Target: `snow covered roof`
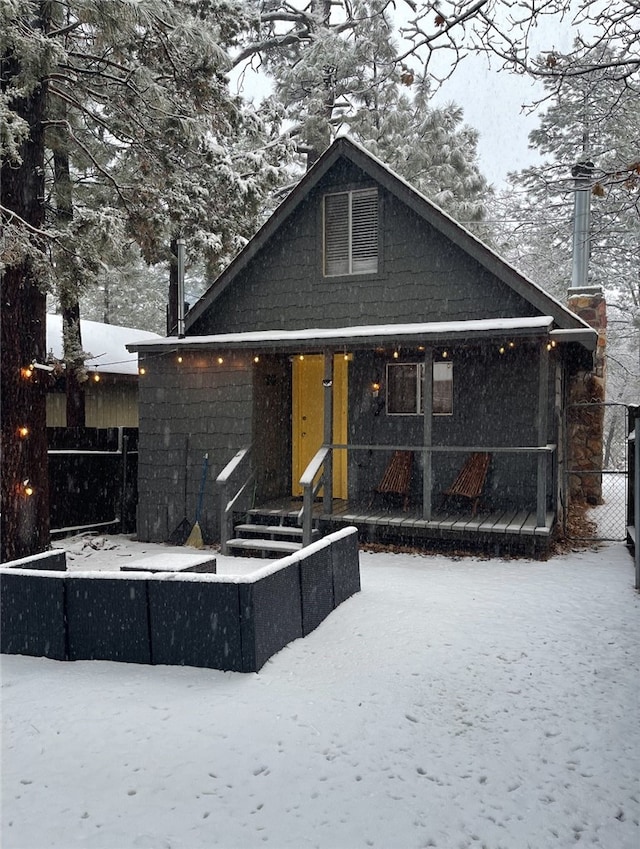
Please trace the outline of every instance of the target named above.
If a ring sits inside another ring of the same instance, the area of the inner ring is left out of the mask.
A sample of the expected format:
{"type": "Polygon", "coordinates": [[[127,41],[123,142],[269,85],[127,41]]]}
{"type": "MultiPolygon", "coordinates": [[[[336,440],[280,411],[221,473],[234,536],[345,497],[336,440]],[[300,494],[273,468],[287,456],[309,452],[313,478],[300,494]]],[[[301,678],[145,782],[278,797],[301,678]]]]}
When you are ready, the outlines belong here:
{"type": "Polygon", "coordinates": [[[420,343],[449,339],[453,336],[468,338],[539,335],[552,332],[553,316],[543,316],[421,323],[355,326],[334,328],[312,328],[297,330],[267,330],[184,337],[165,337],[126,345],[130,351],[147,351],[183,348],[285,348],[289,347],[308,348],[319,345],[371,345],[397,342],[420,343]]]}
{"type": "MultiPolygon", "coordinates": [[[[85,320],[81,320],[82,349],[91,355],[86,362],[87,366],[107,374],[117,374],[136,375],[138,371],[137,355],[126,348],[127,343],[157,341],[163,338],[157,334],[149,331],[85,320]]],[[[47,314],[47,353],[51,352],[56,359],[63,359],[62,315],[47,314]]]]}
{"type": "MultiPolygon", "coordinates": [[[[341,157],[350,161],[404,203],[443,235],[459,246],[492,274],[509,286],[542,314],[551,315],[559,328],[589,330],[588,324],[540,286],[522,274],[488,246],[371,153],[348,137],[342,136],[336,139],[301,180],[239,254],[231,262],[187,314],[185,321],[187,332],[271,238],[285,221],[294,213],[310,192],[336,163],[341,157]]],[[[591,334],[585,346],[592,349],[591,334]]]]}

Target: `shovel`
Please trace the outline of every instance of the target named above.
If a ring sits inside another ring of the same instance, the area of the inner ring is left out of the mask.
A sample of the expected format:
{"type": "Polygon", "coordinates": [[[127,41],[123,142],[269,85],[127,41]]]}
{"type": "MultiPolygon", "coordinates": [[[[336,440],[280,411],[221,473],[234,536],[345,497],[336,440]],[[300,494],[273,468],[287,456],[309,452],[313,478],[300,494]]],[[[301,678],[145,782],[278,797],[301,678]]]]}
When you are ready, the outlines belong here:
{"type": "Polygon", "coordinates": [[[202,473],[199,491],[194,524],[186,540],[185,545],[200,549],[204,546],[199,520],[204,496],[208,465],[208,453],[204,455],[202,469],[202,473]]]}

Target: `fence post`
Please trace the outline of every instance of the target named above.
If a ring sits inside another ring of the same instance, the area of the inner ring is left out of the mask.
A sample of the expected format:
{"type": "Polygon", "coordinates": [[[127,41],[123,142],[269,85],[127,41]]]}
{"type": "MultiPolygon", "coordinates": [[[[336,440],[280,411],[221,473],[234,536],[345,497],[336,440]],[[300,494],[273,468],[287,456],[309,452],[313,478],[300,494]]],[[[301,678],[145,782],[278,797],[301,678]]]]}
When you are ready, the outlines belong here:
{"type": "Polygon", "coordinates": [[[123,433],[123,428],[119,428],[119,443],[121,447],[122,467],[122,481],[121,492],[120,515],[120,528],[123,533],[128,532],[126,511],[128,476],[128,448],[129,436],[123,433]]]}
{"type": "Polygon", "coordinates": [[[633,417],[633,425],[629,439],[629,446],[628,465],[630,461],[631,451],[633,451],[634,462],[633,477],[628,479],[628,500],[630,495],[633,503],[633,516],[628,515],[628,522],[633,521],[634,531],[634,540],[635,586],[636,590],[640,590],[640,541],[639,537],[640,531],[640,436],[639,432],[640,424],[640,407],[629,407],[629,415],[633,417]]]}

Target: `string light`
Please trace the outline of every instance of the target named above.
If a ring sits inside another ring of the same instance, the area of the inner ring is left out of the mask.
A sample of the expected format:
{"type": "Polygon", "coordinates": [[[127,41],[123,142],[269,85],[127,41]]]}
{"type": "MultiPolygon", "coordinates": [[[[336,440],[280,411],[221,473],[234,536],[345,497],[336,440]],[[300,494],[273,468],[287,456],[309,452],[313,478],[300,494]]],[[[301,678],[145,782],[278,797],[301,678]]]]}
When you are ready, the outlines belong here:
{"type": "Polygon", "coordinates": [[[101,378],[100,376],[97,372],[93,374],[93,381],[97,383],[98,381],[99,383],[101,378]]]}
{"type": "Polygon", "coordinates": [[[260,358],[257,354],[256,356],[254,356],[253,361],[254,363],[258,363],[260,362],[260,358]]]}
{"type": "Polygon", "coordinates": [[[218,364],[221,365],[225,362],[224,361],[223,357],[219,356],[217,359],[218,364]]]}
{"type": "Polygon", "coordinates": [[[393,357],[394,359],[398,359],[399,357],[399,352],[396,348],[393,353],[393,357]]]}
{"type": "Polygon", "coordinates": [[[304,355],[302,354],[299,355],[299,360],[302,361],[304,360],[304,355]]]}
{"type": "Polygon", "coordinates": [[[33,495],[34,491],[33,487],[31,484],[29,479],[25,479],[23,482],[23,491],[25,495],[29,497],[33,495]]]}
{"type": "Polygon", "coordinates": [[[441,355],[443,359],[447,359],[449,355],[448,351],[447,350],[443,350],[441,355]]]}
{"type": "Polygon", "coordinates": [[[516,346],[515,347],[515,342],[511,341],[509,341],[508,346],[510,349],[514,349],[516,346]]]}
{"type": "Polygon", "coordinates": [[[177,362],[180,363],[184,362],[183,361],[183,357],[182,356],[178,356],[177,358],[177,362]]]}
{"type": "Polygon", "coordinates": [[[18,434],[20,438],[24,439],[28,437],[30,432],[28,427],[24,425],[18,428],[18,434]]]}
{"type": "Polygon", "coordinates": [[[146,370],[145,367],[140,367],[138,371],[139,371],[139,375],[143,376],[144,375],[146,374],[146,370]]]}
{"type": "Polygon", "coordinates": [[[505,349],[506,350],[504,345],[501,345],[499,349],[499,352],[501,355],[505,353],[505,349]]]}
{"type": "Polygon", "coordinates": [[[29,366],[22,367],[20,371],[21,375],[24,379],[29,379],[33,376],[34,368],[32,364],[27,365],[29,366]]]}

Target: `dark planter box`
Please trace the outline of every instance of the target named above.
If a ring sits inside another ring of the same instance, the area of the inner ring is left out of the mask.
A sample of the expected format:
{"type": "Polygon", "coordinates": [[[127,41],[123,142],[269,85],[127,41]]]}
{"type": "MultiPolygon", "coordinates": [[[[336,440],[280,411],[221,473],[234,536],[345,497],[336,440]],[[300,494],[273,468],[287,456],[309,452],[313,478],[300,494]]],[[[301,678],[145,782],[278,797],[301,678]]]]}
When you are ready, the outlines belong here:
{"type": "Polygon", "coordinates": [[[357,534],[351,533],[334,540],[331,546],[333,570],[333,580],[334,602],[335,608],[351,596],[360,591],[361,587],[360,579],[357,534]]]}
{"type": "Polygon", "coordinates": [[[258,671],[270,657],[290,642],[302,636],[302,618],[299,562],[293,562],[285,567],[263,577],[253,583],[238,584],[240,591],[244,671],[258,671]]]}
{"type": "Polygon", "coordinates": [[[327,545],[300,561],[300,569],[303,637],[315,629],[334,609],[333,571],[331,547],[327,545]]]}
{"type": "Polygon", "coordinates": [[[6,572],[0,575],[0,644],[2,653],[45,657],[57,660],[67,659],[65,641],[65,578],[34,574],[28,575],[6,572]]]}
{"type": "Polygon", "coordinates": [[[226,580],[203,574],[95,573],[89,576],[36,572],[51,564],[64,570],[64,560],[42,556],[8,565],[0,573],[1,619],[0,648],[3,653],[50,657],[59,660],[99,660],[204,667],[230,671],[258,671],[272,655],[294,640],[313,631],[339,603],[360,589],[356,530],[342,531],[244,579],[226,580]]]}
{"type": "Polygon", "coordinates": [[[148,580],[150,628],[152,651],[152,662],[156,664],[197,666],[232,671],[243,671],[241,631],[239,617],[238,585],[234,583],[176,580],[152,580],[148,580]]]}
{"type": "Polygon", "coordinates": [[[151,663],[148,614],[147,581],[138,579],[99,577],[67,577],[67,611],[69,660],[82,660],[97,659],[141,663],[151,663]]]}

